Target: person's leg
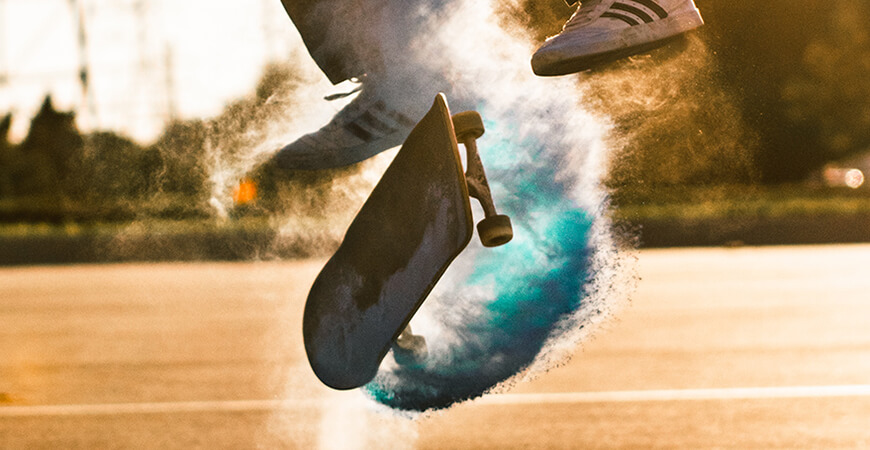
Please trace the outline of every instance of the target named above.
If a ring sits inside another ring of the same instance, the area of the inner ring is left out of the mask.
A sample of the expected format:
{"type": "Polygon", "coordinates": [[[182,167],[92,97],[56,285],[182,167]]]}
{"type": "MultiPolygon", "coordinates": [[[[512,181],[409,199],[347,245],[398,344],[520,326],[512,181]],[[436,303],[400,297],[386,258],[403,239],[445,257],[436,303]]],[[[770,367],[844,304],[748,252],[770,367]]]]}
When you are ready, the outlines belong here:
{"type": "Polygon", "coordinates": [[[533,71],[539,76],[556,76],[579,72],[664,45],[670,40],[702,25],[703,21],[692,0],[588,0],[583,2],[558,35],[551,37],[536,51],[531,60],[533,71]]]}
{"type": "Polygon", "coordinates": [[[314,61],[334,85],[349,79],[359,82],[352,93],[356,95],[323,127],[286,145],[270,160],[270,164],[282,169],[323,169],[353,164],[401,144],[415,124],[426,112],[435,94],[449,87],[408,54],[409,43],[429,18],[411,5],[423,2],[437,2],[442,0],[421,0],[414,2],[383,0],[348,1],[344,0],[281,0],[314,61]]]}

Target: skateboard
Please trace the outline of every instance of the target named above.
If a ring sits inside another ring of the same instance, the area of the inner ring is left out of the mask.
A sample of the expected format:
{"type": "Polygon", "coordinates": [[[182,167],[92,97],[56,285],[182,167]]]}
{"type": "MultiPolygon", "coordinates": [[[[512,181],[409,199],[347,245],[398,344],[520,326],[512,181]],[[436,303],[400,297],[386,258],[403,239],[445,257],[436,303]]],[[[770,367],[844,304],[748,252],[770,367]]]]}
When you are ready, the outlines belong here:
{"type": "MultiPolygon", "coordinates": [[[[315,374],[326,385],[335,389],[352,389],[365,385],[374,378],[381,362],[393,346],[402,346],[415,338],[405,331],[409,322],[447,268],[469,243],[473,234],[473,220],[469,197],[478,199],[486,216],[477,226],[479,236],[484,246],[491,247],[507,243],[513,236],[509,217],[496,213],[475,140],[485,132],[480,115],[471,110],[451,116],[445,96],[438,93],[431,108],[412,130],[394,159],[350,225],[340,246],[315,279],[306,302],[303,318],[303,337],[308,360],[315,374]],[[464,174],[457,142],[465,145],[467,170],[464,174]]],[[[402,362],[397,352],[396,362],[402,362]]]]}

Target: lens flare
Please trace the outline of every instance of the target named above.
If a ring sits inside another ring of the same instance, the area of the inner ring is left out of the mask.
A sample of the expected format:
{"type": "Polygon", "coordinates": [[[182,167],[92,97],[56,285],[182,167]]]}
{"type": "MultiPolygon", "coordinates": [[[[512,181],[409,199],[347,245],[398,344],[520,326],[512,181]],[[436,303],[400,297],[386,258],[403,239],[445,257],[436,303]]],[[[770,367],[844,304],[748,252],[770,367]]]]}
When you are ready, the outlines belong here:
{"type": "Polygon", "coordinates": [[[239,184],[234,189],[232,197],[235,205],[242,205],[252,203],[257,197],[257,186],[255,182],[247,177],[240,180],[239,184]]]}

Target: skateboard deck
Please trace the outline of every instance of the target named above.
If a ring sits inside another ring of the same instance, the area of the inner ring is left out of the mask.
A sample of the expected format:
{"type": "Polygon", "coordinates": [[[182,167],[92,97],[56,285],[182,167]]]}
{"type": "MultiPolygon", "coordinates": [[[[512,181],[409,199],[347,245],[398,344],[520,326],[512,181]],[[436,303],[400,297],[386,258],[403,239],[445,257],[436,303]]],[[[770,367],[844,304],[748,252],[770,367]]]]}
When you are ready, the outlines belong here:
{"type": "Polygon", "coordinates": [[[306,352],[313,371],[323,383],[335,389],[353,389],[368,383],[376,374],[379,366],[394,341],[405,327],[451,262],[468,244],[473,234],[473,224],[468,187],[461,163],[454,127],[445,97],[439,93],[429,111],[411,132],[393,161],[349,227],[341,245],[316,278],[307,299],[303,319],[303,335],[306,352]]]}

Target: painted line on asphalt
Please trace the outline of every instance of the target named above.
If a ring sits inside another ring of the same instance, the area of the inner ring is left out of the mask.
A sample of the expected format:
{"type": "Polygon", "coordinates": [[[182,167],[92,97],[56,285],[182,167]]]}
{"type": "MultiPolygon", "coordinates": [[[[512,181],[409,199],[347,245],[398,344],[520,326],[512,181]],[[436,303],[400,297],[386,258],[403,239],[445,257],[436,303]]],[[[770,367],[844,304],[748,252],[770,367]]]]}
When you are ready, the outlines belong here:
{"type": "Polygon", "coordinates": [[[55,405],[14,406],[0,406],[0,417],[55,416],[104,415],[171,413],[204,412],[243,412],[270,411],[285,408],[290,408],[301,403],[316,404],[314,401],[294,402],[274,400],[242,400],[240,401],[200,401],[178,402],[130,403],[55,405]]]}
{"type": "Polygon", "coordinates": [[[810,386],[727,388],[617,391],[565,393],[534,393],[494,395],[482,398],[476,402],[482,405],[554,404],[563,403],[594,403],[704,400],[770,399],[803,398],[826,397],[851,397],[870,396],[870,385],[841,385],[837,386],[810,386]]]}
{"type": "MultiPolygon", "coordinates": [[[[709,400],[772,399],[842,397],[870,397],[870,385],[839,385],[835,386],[807,386],[652,390],[586,392],[570,393],[525,393],[488,395],[471,403],[475,405],[512,405],[631,402],[709,400]]],[[[218,412],[266,412],[270,411],[315,408],[338,401],[308,398],[303,400],[248,400],[97,404],[10,406],[0,406],[0,417],[70,416],[218,412]]]]}

